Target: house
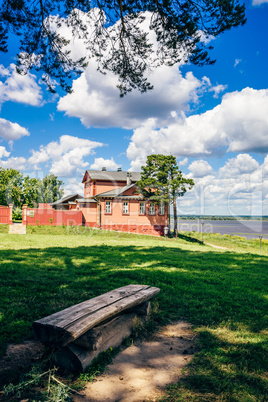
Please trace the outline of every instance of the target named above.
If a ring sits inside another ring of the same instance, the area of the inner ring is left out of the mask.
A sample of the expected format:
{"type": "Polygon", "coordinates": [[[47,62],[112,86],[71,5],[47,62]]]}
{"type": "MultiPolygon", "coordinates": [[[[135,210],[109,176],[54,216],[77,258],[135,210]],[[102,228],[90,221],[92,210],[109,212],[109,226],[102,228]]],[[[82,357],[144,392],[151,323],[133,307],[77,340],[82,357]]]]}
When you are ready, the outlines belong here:
{"type": "MultiPolygon", "coordinates": [[[[51,207],[57,210],[67,210],[76,209],[77,206],[76,201],[78,199],[84,198],[80,195],[78,194],[71,194],[73,195],[69,195],[65,196],[58,200],[50,204],[51,207]]],[[[39,203],[39,207],[40,209],[40,205],[39,203]]]]}
{"type": "Polygon", "coordinates": [[[82,210],[84,218],[85,226],[95,227],[110,230],[115,230],[127,232],[143,233],[157,235],[163,234],[163,229],[167,225],[168,213],[166,205],[157,205],[145,199],[141,193],[136,183],[140,178],[140,173],[136,172],[126,172],[119,169],[116,171],[108,171],[104,167],[101,171],[97,170],[87,170],[84,175],[82,182],[84,185],[84,198],[76,198],[76,209],[82,210]]]}

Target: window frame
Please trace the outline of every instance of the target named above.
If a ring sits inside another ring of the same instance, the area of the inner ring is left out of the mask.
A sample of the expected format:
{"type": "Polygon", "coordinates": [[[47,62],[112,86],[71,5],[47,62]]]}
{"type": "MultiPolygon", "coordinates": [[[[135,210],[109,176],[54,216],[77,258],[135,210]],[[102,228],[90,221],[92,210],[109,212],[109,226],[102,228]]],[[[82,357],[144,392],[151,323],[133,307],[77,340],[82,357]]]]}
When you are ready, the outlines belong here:
{"type": "Polygon", "coordinates": [[[144,201],[141,201],[139,204],[139,215],[146,215],[146,206],[144,201]],[[141,212],[141,204],[143,204],[143,212],[141,212]]]}
{"type": "Polygon", "coordinates": [[[125,215],[129,215],[129,201],[123,201],[122,206],[122,214],[125,215]],[[127,206],[127,212],[124,211],[124,207],[127,206]]]}
{"type": "Polygon", "coordinates": [[[155,210],[155,204],[151,202],[150,201],[149,208],[149,214],[150,216],[154,216],[156,211],[155,210]],[[153,206],[153,212],[152,214],[151,206],[153,206]]]}
{"type": "Polygon", "coordinates": [[[165,214],[165,203],[160,203],[159,206],[159,214],[160,216],[164,216],[165,214]]]}
{"type": "Polygon", "coordinates": [[[110,215],[112,214],[112,202],[110,201],[105,201],[105,214],[110,215]],[[109,211],[107,211],[107,208],[109,202],[109,211]]]}

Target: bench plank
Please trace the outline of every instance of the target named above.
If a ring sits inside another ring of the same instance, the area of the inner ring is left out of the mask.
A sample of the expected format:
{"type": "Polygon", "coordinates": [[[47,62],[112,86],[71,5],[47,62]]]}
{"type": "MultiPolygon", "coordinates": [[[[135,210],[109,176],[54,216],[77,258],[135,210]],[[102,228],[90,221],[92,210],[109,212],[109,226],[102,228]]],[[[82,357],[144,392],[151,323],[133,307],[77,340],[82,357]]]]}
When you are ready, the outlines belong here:
{"type": "Polygon", "coordinates": [[[115,290],[68,308],[52,315],[36,321],[33,324],[34,331],[37,337],[43,344],[55,347],[64,346],[78,338],[86,332],[97,325],[117,316],[126,310],[137,306],[150,299],[158,293],[161,289],[144,285],[129,285],[115,290]]]}

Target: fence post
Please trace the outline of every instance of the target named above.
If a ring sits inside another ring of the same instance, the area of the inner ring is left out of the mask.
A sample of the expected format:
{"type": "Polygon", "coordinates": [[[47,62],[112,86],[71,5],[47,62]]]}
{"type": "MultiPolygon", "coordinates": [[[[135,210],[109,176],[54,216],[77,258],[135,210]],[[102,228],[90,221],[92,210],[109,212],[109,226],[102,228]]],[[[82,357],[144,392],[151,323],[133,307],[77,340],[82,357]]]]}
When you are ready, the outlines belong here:
{"type": "Polygon", "coordinates": [[[22,210],[22,224],[26,226],[27,224],[27,204],[24,204],[22,210]]]}
{"type": "Polygon", "coordinates": [[[13,208],[13,204],[9,204],[9,223],[8,221],[9,225],[12,225],[13,220],[12,216],[13,208]]]}

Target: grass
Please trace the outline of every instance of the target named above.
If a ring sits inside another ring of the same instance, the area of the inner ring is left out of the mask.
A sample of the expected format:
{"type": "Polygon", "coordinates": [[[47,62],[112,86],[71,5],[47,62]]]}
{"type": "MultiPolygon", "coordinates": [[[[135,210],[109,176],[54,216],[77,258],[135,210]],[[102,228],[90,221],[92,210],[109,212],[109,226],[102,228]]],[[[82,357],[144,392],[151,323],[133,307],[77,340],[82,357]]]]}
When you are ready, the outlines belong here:
{"type": "Polygon", "coordinates": [[[156,311],[153,318],[156,324],[163,324],[171,320],[183,319],[192,324],[197,334],[199,350],[186,371],[187,375],[178,383],[169,388],[164,401],[266,401],[268,397],[267,374],[267,317],[268,305],[267,244],[265,243],[261,255],[258,243],[244,239],[227,236],[207,235],[205,242],[228,248],[229,250],[216,249],[201,243],[198,233],[183,234],[177,239],[170,239],[166,242],[161,238],[95,230],[58,227],[29,227],[27,235],[8,235],[0,225],[0,346],[3,353],[6,342],[18,342],[32,337],[31,324],[35,320],[118,287],[133,283],[146,284],[159,287],[161,291],[153,302],[156,311]]]}

